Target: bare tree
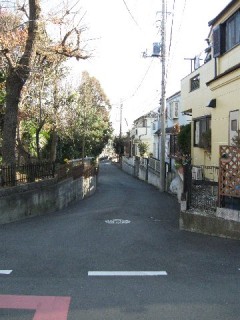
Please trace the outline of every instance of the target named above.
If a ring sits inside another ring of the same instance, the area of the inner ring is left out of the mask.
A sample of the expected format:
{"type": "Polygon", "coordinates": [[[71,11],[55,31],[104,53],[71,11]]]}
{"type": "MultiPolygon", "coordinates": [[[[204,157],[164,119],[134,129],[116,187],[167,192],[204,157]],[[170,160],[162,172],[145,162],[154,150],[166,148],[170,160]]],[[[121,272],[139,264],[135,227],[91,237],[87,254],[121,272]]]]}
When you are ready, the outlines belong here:
{"type": "Polygon", "coordinates": [[[26,43],[22,54],[18,51],[19,59],[13,60],[14,53],[4,41],[0,37],[0,57],[4,57],[7,63],[6,90],[6,104],[4,120],[2,153],[3,159],[3,163],[9,165],[14,165],[16,156],[15,152],[16,146],[16,132],[18,120],[18,111],[23,89],[28,80],[33,69],[33,65],[36,55],[39,54],[48,61],[53,60],[59,55],[65,59],[73,57],[78,60],[89,58],[83,52],[80,47],[80,38],[82,30],[78,24],[70,27],[66,21],[66,17],[70,16],[70,10],[66,9],[61,14],[61,18],[52,18],[53,23],[58,25],[61,32],[59,39],[57,41],[53,41],[47,36],[45,24],[41,18],[41,13],[40,0],[28,0],[28,10],[25,4],[18,8],[27,15],[29,21],[25,24],[19,25],[11,34],[18,30],[27,29],[26,43]],[[23,27],[27,25],[27,28],[23,27]]]}
{"type": "Polygon", "coordinates": [[[22,89],[29,76],[33,61],[35,57],[40,26],[39,27],[40,17],[40,7],[39,0],[29,0],[29,12],[28,35],[24,52],[18,64],[13,61],[11,54],[7,48],[3,48],[1,51],[8,63],[8,73],[6,79],[6,109],[4,118],[3,137],[3,145],[2,150],[3,160],[3,164],[14,165],[15,163],[16,129],[17,127],[18,107],[21,96],[22,89]]]}

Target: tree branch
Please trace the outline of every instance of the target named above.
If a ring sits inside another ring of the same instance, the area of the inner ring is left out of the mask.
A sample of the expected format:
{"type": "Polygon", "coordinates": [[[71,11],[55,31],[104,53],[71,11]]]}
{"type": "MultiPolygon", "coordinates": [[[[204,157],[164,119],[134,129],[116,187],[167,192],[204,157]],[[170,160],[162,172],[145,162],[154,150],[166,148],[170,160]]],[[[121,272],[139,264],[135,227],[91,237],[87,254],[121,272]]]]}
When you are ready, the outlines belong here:
{"type": "Polygon", "coordinates": [[[4,50],[0,50],[0,52],[6,59],[8,63],[10,68],[13,69],[15,66],[13,61],[11,57],[9,49],[2,49],[4,50]]]}

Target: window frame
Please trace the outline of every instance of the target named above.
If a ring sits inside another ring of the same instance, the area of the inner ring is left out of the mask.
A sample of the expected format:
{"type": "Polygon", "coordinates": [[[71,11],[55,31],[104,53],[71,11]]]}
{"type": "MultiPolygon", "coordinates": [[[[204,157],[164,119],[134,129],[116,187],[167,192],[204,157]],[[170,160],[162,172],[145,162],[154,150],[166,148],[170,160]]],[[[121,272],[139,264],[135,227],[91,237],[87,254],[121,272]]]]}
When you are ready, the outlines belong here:
{"type": "Polygon", "coordinates": [[[225,23],[225,50],[226,52],[230,50],[237,45],[240,44],[240,10],[239,10],[233,14],[225,23]]]}
{"type": "Polygon", "coordinates": [[[224,54],[240,44],[240,10],[238,10],[224,22],[220,24],[213,28],[213,57],[218,57],[224,54]],[[232,37],[232,39],[229,38],[232,37]]]}
{"type": "Polygon", "coordinates": [[[197,74],[193,77],[190,80],[190,92],[194,91],[200,88],[200,75],[199,73],[197,74]]]}
{"type": "Polygon", "coordinates": [[[193,138],[193,143],[194,147],[203,148],[205,147],[201,141],[201,135],[211,129],[211,116],[208,115],[203,117],[197,118],[193,120],[194,125],[193,138]]]}

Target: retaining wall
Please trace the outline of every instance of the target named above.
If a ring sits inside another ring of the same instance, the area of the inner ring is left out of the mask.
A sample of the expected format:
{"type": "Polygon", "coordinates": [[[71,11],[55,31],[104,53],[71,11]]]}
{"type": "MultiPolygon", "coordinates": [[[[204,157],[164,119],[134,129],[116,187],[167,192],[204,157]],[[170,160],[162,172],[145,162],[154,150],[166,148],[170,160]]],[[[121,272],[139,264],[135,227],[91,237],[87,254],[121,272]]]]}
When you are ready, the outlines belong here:
{"type": "Polygon", "coordinates": [[[0,189],[0,224],[3,224],[23,219],[27,217],[41,215],[59,210],[66,207],[71,203],[77,200],[80,200],[94,193],[96,189],[96,176],[85,178],[82,177],[74,180],[71,178],[58,182],[54,179],[8,188],[0,189]]]}
{"type": "Polygon", "coordinates": [[[122,164],[122,170],[126,172],[131,175],[134,175],[135,171],[134,158],[129,158],[123,157],[122,164]]]}
{"type": "Polygon", "coordinates": [[[146,168],[140,165],[139,167],[138,176],[139,179],[145,181],[147,181],[147,172],[146,168]]]}
{"type": "Polygon", "coordinates": [[[151,169],[149,169],[148,174],[148,183],[152,185],[153,185],[159,189],[160,189],[160,177],[158,172],[151,169]]]}
{"type": "Polygon", "coordinates": [[[183,230],[200,233],[216,236],[234,239],[240,240],[240,223],[236,221],[224,218],[217,217],[213,215],[207,215],[195,214],[187,211],[180,213],[180,218],[179,222],[181,231],[183,230]]]}

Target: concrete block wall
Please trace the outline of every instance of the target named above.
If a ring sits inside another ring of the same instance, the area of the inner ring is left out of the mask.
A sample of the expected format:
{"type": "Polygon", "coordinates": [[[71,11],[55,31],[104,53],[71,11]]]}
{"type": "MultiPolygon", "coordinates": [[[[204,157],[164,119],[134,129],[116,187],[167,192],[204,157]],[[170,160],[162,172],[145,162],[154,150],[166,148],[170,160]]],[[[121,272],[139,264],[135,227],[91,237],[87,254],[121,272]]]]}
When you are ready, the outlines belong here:
{"type": "Polygon", "coordinates": [[[240,211],[226,208],[221,208],[217,207],[216,216],[220,218],[222,218],[226,220],[230,220],[238,222],[240,222],[240,211]]]}
{"type": "Polygon", "coordinates": [[[232,220],[228,220],[211,215],[203,215],[187,212],[182,212],[180,214],[179,225],[181,230],[183,230],[200,233],[215,236],[240,240],[240,223],[232,220]]]}
{"type": "Polygon", "coordinates": [[[146,181],[147,180],[146,177],[147,171],[145,167],[141,166],[139,166],[138,177],[140,180],[146,181]]]}
{"type": "Polygon", "coordinates": [[[134,158],[131,158],[123,157],[122,162],[122,167],[123,171],[124,171],[131,175],[134,175],[134,158]]]}
{"type": "Polygon", "coordinates": [[[148,175],[148,183],[155,186],[156,187],[160,189],[160,178],[159,173],[150,169],[149,168],[148,175]]]}
{"type": "Polygon", "coordinates": [[[0,224],[3,224],[23,219],[27,217],[41,215],[63,209],[73,202],[84,198],[93,194],[96,189],[96,176],[85,178],[82,177],[74,180],[70,178],[59,182],[55,179],[48,180],[4,189],[0,189],[0,224]]]}

